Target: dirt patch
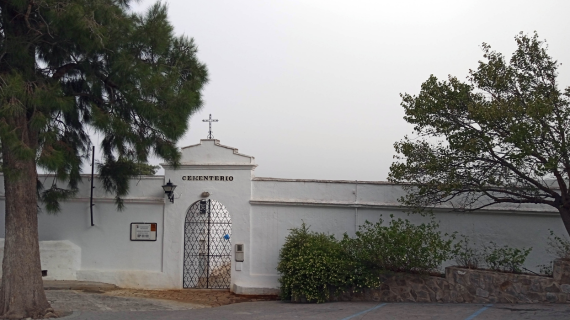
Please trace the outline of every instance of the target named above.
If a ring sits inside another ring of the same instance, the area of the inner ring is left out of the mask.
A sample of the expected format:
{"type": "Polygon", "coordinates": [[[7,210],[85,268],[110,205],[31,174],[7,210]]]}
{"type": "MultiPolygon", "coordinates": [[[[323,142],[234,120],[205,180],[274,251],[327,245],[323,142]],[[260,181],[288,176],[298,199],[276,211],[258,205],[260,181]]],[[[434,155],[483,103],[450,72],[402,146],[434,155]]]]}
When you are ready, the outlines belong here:
{"type": "Polygon", "coordinates": [[[197,304],[212,307],[244,302],[278,300],[278,296],[261,296],[239,295],[234,294],[227,290],[192,289],[174,290],[150,290],[128,289],[121,289],[110,291],[105,293],[105,295],[124,297],[133,297],[153,299],[157,299],[170,300],[178,302],[197,304]]]}

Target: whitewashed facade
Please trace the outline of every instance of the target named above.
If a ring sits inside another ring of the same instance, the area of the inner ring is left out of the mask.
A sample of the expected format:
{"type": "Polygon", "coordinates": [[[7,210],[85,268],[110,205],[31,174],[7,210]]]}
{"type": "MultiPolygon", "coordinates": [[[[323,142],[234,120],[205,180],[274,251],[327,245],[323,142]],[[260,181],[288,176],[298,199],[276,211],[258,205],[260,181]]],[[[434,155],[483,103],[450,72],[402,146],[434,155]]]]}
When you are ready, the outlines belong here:
{"type": "MultiPolygon", "coordinates": [[[[345,233],[353,236],[359,225],[366,221],[389,220],[390,214],[419,222],[427,219],[416,215],[407,216],[396,201],[403,194],[400,187],[387,182],[277,179],[254,177],[256,165],[253,157],[238,153],[237,149],[221,145],[218,140],[206,139],[197,144],[182,149],[182,163],[177,169],[164,164],[165,176],[144,176],[131,181],[130,193],[125,199],[125,211],[116,211],[113,194],[105,194],[96,177],[94,193],[94,226],[90,225],[90,177],[85,174],[77,198],[62,204],[62,212],[56,215],[39,214],[42,268],[48,272],[46,279],[73,279],[105,282],[124,287],[162,289],[184,288],[184,264],[186,217],[191,206],[202,199],[212,199],[224,205],[231,219],[231,231],[228,235],[229,239],[222,239],[221,232],[210,244],[231,242],[231,277],[230,290],[242,294],[271,294],[276,292],[278,285],[276,269],[279,251],[290,229],[301,225],[303,221],[315,231],[330,233],[340,237],[345,233]],[[157,223],[157,241],[131,241],[130,236],[131,223],[157,223]],[[161,186],[170,180],[176,187],[173,204],[166,197],[161,186]],[[235,262],[234,244],[243,244],[244,262],[235,262]]],[[[500,245],[506,244],[516,247],[534,247],[525,266],[532,270],[553,258],[545,252],[549,229],[560,235],[566,234],[557,212],[539,206],[518,206],[489,209],[473,213],[455,213],[443,208],[434,212],[442,231],[462,233],[482,242],[494,241],[500,245]]],[[[46,186],[54,179],[48,176],[40,176],[46,186]]],[[[3,236],[3,205],[1,205],[0,229],[3,236]]]]}

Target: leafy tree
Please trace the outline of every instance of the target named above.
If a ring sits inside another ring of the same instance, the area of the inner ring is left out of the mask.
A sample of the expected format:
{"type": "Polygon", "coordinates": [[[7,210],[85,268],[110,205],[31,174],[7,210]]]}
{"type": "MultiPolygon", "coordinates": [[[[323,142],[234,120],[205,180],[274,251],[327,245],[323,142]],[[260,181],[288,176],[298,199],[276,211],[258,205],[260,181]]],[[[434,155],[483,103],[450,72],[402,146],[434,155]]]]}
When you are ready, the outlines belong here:
{"type": "Polygon", "coordinates": [[[103,161],[99,169],[106,190],[117,194],[117,205],[122,205],[121,197],[129,192],[125,180],[141,172],[140,163],[145,163],[150,153],[176,164],[180,156],[175,144],[186,130],[189,117],[201,106],[201,90],[207,79],[207,68],[196,59],[196,47],[191,38],[173,35],[173,28],[167,19],[167,7],[156,3],[144,15],[129,12],[129,0],[2,0],[0,4],[0,132],[2,167],[4,174],[6,210],[6,232],[2,282],[0,293],[0,318],[20,319],[28,317],[37,318],[54,315],[45,296],[41,277],[37,226],[38,200],[45,200],[47,210],[58,210],[57,202],[73,196],[81,179],[80,175],[83,158],[88,156],[91,143],[88,132],[95,132],[103,136],[102,143],[103,161]],[[37,167],[55,174],[58,180],[69,181],[68,187],[42,189],[37,180],[37,167]]]}
{"type": "Polygon", "coordinates": [[[391,165],[389,180],[404,184],[408,194],[401,199],[404,204],[419,209],[451,203],[457,211],[470,211],[498,204],[537,204],[554,207],[558,210],[566,229],[570,234],[570,150],[570,88],[560,89],[557,80],[559,64],[547,54],[547,47],[544,41],[540,41],[536,33],[532,36],[521,33],[515,37],[517,48],[508,62],[502,54],[492,50],[488,44],[482,44],[485,61],[480,61],[477,69],[470,71],[466,83],[452,76],[446,81],[440,81],[432,75],[421,87],[419,95],[402,94],[402,104],[405,110],[405,120],[413,125],[418,139],[405,138],[395,144],[397,161],[391,165]]]}

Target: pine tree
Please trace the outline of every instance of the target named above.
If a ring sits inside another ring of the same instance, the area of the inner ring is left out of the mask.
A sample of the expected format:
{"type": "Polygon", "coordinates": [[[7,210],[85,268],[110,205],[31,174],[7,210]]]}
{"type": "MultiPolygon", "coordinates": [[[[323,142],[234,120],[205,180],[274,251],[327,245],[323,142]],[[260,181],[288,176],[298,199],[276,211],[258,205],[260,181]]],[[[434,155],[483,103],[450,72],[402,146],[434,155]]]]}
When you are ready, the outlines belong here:
{"type": "Polygon", "coordinates": [[[134,14],[129,9],[129,0],[1,0],[0,5],[1,22],[0,43],[0,133],[2,164],[5,179],[6,229],[2,284],[0,292],[0,318],[20,319],[28,317],[37,318],[54,315],[43,290],[38,241],[38,201],[43,201],[48,211],[57,211],[59,202],[74,195],[78,186],[83,158],[88,157],[91,144],[89,132],[96,132],[103,136],[101,147],[103,156],[99,172],[106,190],[115,193],[118,207],[122,207],[121,197],[128,193],[127,179],[138,173],[150,154],[155,154],[172,163],[178,163],[180,155],[175,143],[187,129],[188,118],[201,107],[201,91],[207,80],[207,68],[196,59],[196,47],[191,38],[176,35],[167,19],[167,6],[157,3],[144,14],[134,14]],[[37,168],[54,173],[59,181],[68,181],[68,186],[44,188],[37,180],[37,168]]]}

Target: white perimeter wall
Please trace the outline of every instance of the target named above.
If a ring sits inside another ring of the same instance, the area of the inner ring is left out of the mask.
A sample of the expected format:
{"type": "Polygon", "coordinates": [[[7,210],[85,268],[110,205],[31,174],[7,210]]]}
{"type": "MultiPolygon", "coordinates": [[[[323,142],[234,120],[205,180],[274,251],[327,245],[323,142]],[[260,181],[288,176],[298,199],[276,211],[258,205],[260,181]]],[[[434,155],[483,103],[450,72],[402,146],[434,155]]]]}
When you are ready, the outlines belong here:
{"type": "MultiPolygon", "coordinates": [[[[74,199],[61,203],[61,213],[49,214],[44,210],[38,214],[40,246],[42,265],[42,269],[48,270],[48,279],[67,280],[90,280],[108,282],[127,287],[161,287],[165,286],[161,277],[162,265],[162,250],[164,206],[164,193],[161,187],[164,183],[164,176],[145,176],[130,181],[130,194],[124,198],[125,211],[117,211],[114,196],[105,193],[98,178],[94,179],[94,201],[93,214],[94,226],[91,226],[90,202],[90,176],[84,175],[83,180],[79,187],[80,191],[74,199]],[[131,222],[158,222],[157,241],[130,241],[130,226],[131,222]],[[80,260],[75,264],[78,269],[76,273],[63,272],[69,259],[80,260]],[[58,240],[66,240],[67,244],[80,248],[73,259],[65,244],[58,240]]],[[[0,238],[4,237],[4,207],[3,181],[1,181],[0,197],[0,238]]],[[[40,174],[40,179],[46,187],[51,185],[54,177],[40,174]]],[[[61,187],[61,181],[57,184],[61,187]]]]}
{"type": "MultiPolygon", "coordinates": [[[[232,250],[237,242],[245,245],[245,261],[237,265],[232,255],[231,289],[238,293],[259,294],[274,292],[278,285],[276,269],[279,251],[291,228],[299,227],[303,221],[315,231],[333,234],[339,238],[345,233],[352,236],[364,221],[376,222],[382,217],[387,223],[391,214],[419,223],[428,219],[417,215],[407,216],[398,205],[397,200],[404,193],[399,186],[383,182],[329,181],[254,178],[253,173],[256,166],[253,157],[242,155],[235,149],[221,145],[217,140],[202,140],[200,144],[183,149],[182,165],[176,168],[165,166],[165,176],[145,176],[130,181],[130,193],[125,198],[125,211],[117,211],[113,195],[105,193],[96,177],[94,193],[94,227],[90,223],[89,193],[90,189],[89,176],[84,176],[77,198],[61,204],[62,212],[52,216],[42,211],[38,216],[42,265],[51,279],[74,279],[106,282],[125,287],[144,288],[182,288],[183,280],[184,230],[186,212],[193,203],[201,199],[202,192],[209,192],[211,199],[219,201],[227,208],[232,220],[232,250]],[[130,224],[135,222],[154,222],[158,224],[157,241],[130,241],[130,224]],[[161,187],[169,179],[177,186],[174,204],[167,201],[161,187]],[[233,176],[233,181],[215,181],[187,180],[187,176],[233,176]]],[[[534,247],[527,261],[526,267],[535,271],[538,264],[547,264],[553,257],[546,254],[546,243],[550,228],[558,235],[567,235],[558,213],[544,207],[527,205],[503,207],[471,213],[454,213],[447,209],[435,210],[435,217],[444,232],[458,232],[487,245],[489,241],[514,247],[534,247]]],[[[0,174],[0,238],[4,237],[4,217],[3,178],[0,174]]],[[[53,177],[39,176],[45,186],[51,185],[53,177]]]]}
{"type": "MultiPolygon", "coordinates": [[[[360,225],[366,221],[377,222],[381,217],[387,225],[391,214],[396,218],[400,217],[418,223],[429,221],[429,218],[404,213],[399,206],[397,199],[404,194],[400,186],[381,182],[330,181],[275,179],[269,178],[255,178],[252,185],[251,216],[251,285],[255,287],[278,287],[276,268],[280,249],[291,228],[298,227],[304,222],[314,231],[330,233],[340,239],[345,232],[352,237],[360,225]]],[[[514,247],[534,247],[524,267],[538,272],[537,264],[546,264],[554,258],[546,252],[547,243],[550,228],[558,235],[566,235],[560,216],[548,208],[535,206],[517,207],[507,206],[489,210],[483,210],[473,213],[454,213],[447,209],[433,211],[443,233],[457,232],[468,236],[474,241],[484,244],[494,241],[499,245],[508,245],[514,247]]],[[[452,260],[445,264],[453,264],[452,260]]]]}

